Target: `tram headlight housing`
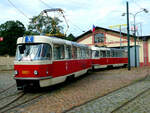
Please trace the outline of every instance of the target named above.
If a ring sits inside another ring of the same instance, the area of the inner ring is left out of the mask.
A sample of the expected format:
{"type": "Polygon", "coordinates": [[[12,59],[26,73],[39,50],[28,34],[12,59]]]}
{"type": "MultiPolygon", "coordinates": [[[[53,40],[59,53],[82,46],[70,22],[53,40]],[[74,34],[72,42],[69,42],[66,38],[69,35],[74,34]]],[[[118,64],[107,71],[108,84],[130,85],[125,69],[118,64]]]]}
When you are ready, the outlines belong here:
{"type": "Polygon", "coordinates": [[[36,70],[34,70],[34,75],[38,75],[38,71],[36,70]]]}
{"type": "Polygon", "coordinates": [[[15,69],[14,74],[17,75],[18,73],[17,69],[16,71],[15,69]]]}

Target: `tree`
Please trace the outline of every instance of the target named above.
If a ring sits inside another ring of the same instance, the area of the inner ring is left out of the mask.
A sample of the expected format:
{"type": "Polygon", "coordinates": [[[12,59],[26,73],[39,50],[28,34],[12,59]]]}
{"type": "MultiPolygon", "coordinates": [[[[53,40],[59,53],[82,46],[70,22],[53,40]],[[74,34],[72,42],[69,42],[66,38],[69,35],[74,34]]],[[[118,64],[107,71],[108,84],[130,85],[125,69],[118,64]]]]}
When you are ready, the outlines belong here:
{"type": "Polygon", "coordinates": [[[66,38],[66,40],[74,41],[75,37],[73,34],[69,34],[66,38]]]}
{"type": "Polygon", "coordinates": [[[4,55],[6,54],[11,55],[15,55],[16,45],[17,38],[23,36],[25,32],[26,29],[25,28],[23,24],[19,21],[9,21],[5,22],[6,23],[0,25],[0,37],[3,37],[4,38],[3,42],[0,42],[0,55],[4,55]]]}
{"type": "Polygon", "coordinates": [[[34,16],[29,23],[30,23],[28,27],[29,32],[33,33],[37,33],[48,34],[48,33],[53,34],[61,33],[62,30],[63,32],[63,27],[59,25],[62,21],[57,18],[58,17],[53,18],[45,16],[39,15],[38,16],[34,16]]]}

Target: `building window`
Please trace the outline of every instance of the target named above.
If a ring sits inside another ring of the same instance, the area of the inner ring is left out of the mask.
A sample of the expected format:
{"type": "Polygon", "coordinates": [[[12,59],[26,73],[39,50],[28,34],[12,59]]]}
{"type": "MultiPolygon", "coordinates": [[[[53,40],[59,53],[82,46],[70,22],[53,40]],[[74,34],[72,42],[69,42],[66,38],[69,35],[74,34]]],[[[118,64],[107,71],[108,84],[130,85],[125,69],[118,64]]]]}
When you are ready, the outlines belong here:
{"type": "Polygon", "coordinates": [[[99,34],[95,34],[94,39],[94,43],[104,43],[104,34],[102,33],[97,33],[99,34]]]}

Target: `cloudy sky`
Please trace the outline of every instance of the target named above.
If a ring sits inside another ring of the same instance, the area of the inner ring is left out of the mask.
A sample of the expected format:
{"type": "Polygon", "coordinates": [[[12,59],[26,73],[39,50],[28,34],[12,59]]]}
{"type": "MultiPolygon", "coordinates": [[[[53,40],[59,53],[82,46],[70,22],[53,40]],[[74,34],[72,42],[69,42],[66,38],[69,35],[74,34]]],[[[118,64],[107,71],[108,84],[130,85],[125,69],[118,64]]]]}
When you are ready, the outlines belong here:
{"type": "MultiPolygon", "coordinates": [[[[68,34],[71,33],[75,35],[76,36],[78,36],[87,31],[91,29],[92,29],[93,24],[96,26],[107,28],[112,25],[125,24],[126,24],[126,16],[122,16],[121,17],[122,13],[126,12],[126,2],[127,0],[1,0],[0,7],[0,24],[1,24],[9,20],[17,20],[21,21],[26,27],[29,23],[29,19],[39,14],[42,10],[46,9],[55,8],[59,8],[63,9],[70,28],[69,29],[68,34]]],[[[129,5],[130,13],[134,14],[144,9],[145,7],[149,12],[149,13],[146,13],[142,12],[137,14],[136,17],[136,23],[139,27],[139,34],[146,35],[150,35],[150,5],[150,0],[128,0],[129,5]]],[[[130,23],[132,26],[133,22],[133,15],[130,15],[130,23]]],[[[125,31],[126,28],[122,28],[122,31],[125,31]]],[[[113,29],[118,30],[118,27],[113,29]]],[[[57,14],[52,14],[55,15],[57,14]]],[[[64,26],[65,28],[65,23],[64,26]]]]}

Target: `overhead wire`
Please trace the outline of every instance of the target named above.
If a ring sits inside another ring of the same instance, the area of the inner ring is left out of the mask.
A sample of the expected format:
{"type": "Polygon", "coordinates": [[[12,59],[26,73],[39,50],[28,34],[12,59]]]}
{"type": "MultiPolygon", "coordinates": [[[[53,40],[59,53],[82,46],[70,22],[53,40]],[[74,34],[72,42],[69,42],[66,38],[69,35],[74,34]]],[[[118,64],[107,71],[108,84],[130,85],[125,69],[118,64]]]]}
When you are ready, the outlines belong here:
{"type": "Polygon", "coordinates": [[[83,32],[86,32],[83,30],[78,26],[74,24],[70,21],[71,24],[77,28],[79,28],[77,29],[83,32]]]}
{"type": "Polygon", "coordinates": [[[41,0],[39,0],[39,1],[49,8],[54,8],[52,7],[43,1],[41,0]]]}
{"type": "Polygon", "coordinates": [[[10,4],[11,5],[19,12],[27,18],[30,19],[24,12],[19,9],[9,0],[7,0],[10,4]]]}

